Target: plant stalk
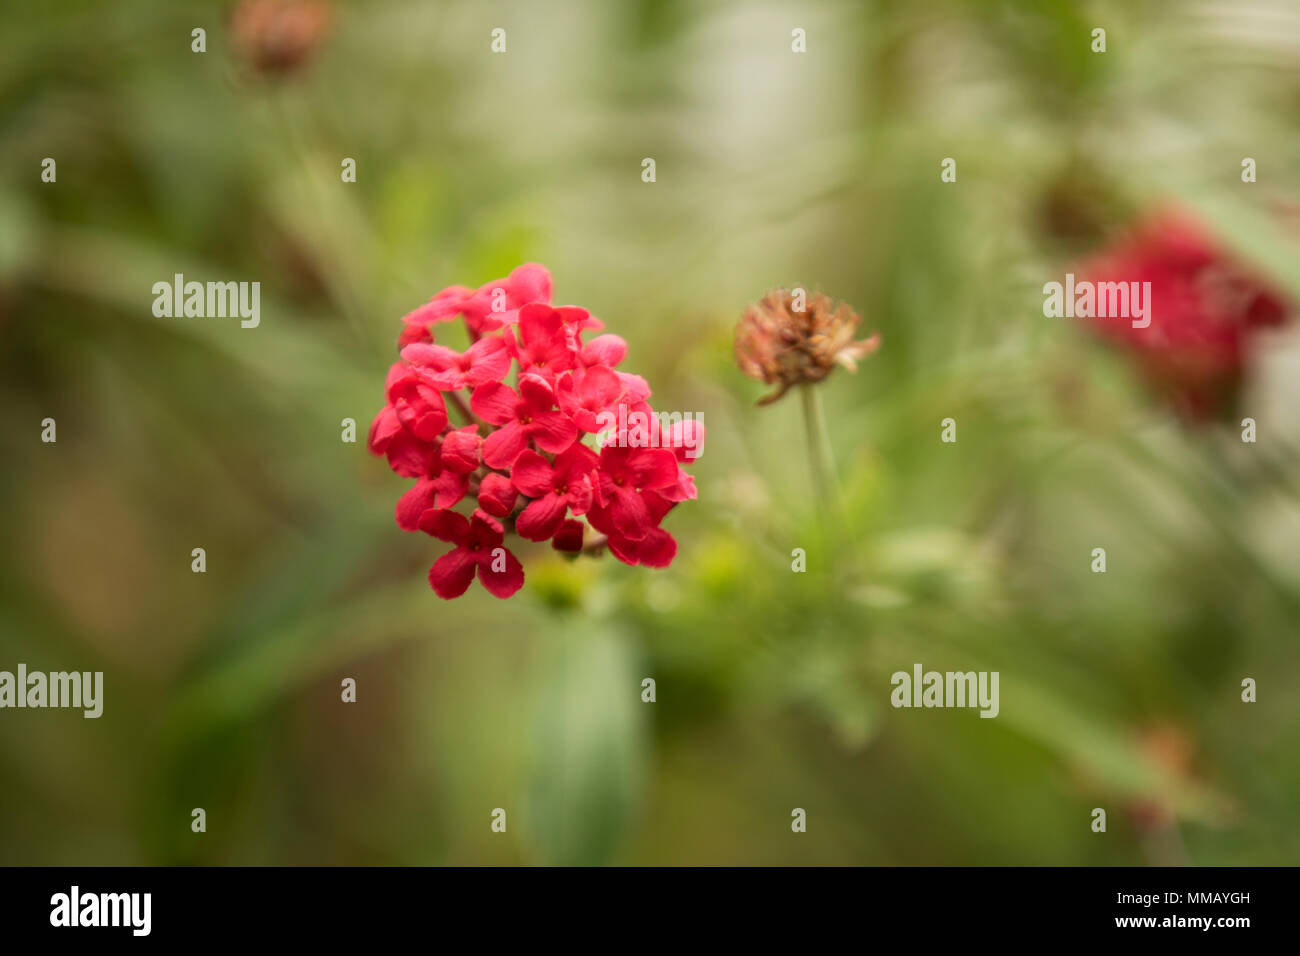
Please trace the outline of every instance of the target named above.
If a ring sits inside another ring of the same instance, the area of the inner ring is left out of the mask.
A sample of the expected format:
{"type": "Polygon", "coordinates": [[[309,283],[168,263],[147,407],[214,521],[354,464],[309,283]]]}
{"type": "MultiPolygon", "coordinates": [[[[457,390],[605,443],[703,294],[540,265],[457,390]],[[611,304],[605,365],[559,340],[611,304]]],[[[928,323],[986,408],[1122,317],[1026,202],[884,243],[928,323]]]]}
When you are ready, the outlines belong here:
{"type": "Polygon", "coordinates": [[[838,502],[838,481],[821,396],[815,384],[802,384],[800,388],[809,458],[815,492],[819,508],[824,515],[828,515],[836,509],[838,502]]]}

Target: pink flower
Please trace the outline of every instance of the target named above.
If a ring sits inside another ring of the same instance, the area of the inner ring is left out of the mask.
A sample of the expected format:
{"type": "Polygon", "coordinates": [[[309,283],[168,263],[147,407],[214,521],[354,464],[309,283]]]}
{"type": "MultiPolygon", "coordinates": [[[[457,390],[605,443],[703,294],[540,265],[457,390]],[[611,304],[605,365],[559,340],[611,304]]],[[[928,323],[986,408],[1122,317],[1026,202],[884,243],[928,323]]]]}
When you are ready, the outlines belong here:
{"type": "Polygon", "coordinates": [[[395,510],[396,522],[402,530],[413,531],[418,529],[423,514],[430,509],[445,509],[453,507],[464,497],[467,489],[467,480],[465,475],[443,470],[437,475],[421,477],[414,486],[399,498],[395,510]]]}
{"type": "Polygon", "coordinates": [[[660,448],[633,448],[612,445],[604,447],[600,453],[595,505],[591,510],[591,522],[597,529],[634,541],[644,539],[656,522],[645,493],[674,487],[677,483],[678,467],[673,452],[660,448]]]}
{"type": "Polygon", "coordinates": [[[624,538],[616,533],[609,535],[608,542],[611,552],[621,561],[630,565],[641,565],[654,568],[661,568],[669,566],[676,555],[678,545],[672,535],[658,527],[651,527],[643,539],[635,540],[624,538]]]}
{"type": "Polygon", "coordinates": [[[616,372],[623,387],[622,401],[631,406],[645,401],[652,394],[649,385],[643,377],[630,373],[616,372]]]}
{"type": "Polygon", "coordinates": [[[405,326],[399,338],[399,349],[416,342],[432,342],[432,337],[429,330],[429,324],[454,319],[461,311],[462,304],[474,291],[465,286],[452,286],[442,290],[431,298],[429,302],[405,315],[402,320],[405,326]]]}
{"type": "Polygon", "coordinates": [[[596,365],[583,370],[575,370],[564,375],[557,382],[556,393],[559,406],[562,412],[571,418],[579,429],[586,433],[595,433],[608,426],[601,421],[601,414],[610,411],[623,393],[624,387],[617,374],[607,367],[596,365]]]}
{"type": "Polygon", "coordinates": [[[370,425],[369,451],[386,457],[393,471],[415,481],[398,499],[394,516],[400,529],[424,531],[455,546],[430,567],[429,584],[443,599],[463,595],[476,574],[490,593],[507,598],[523,585],[521,562],[504,546],[507,533],[529,541],[550,541],[554,549],[570,553],[583,551],[588,523],[600,533],[584,550],[610,553],[625,563],[664,568],[676,556],[676,541],[659,525],[677,503],[697,496],[694,481],[681,466],[694,460],[684,447],[702,442],[703,430],[690,421],[651,438],[656,448],[609,447],[597,452],[583,443],[586,435],[620,425],[616,414],[624,408],[649,416],[650,387],[642,377],[614,370],[627,354],[627,342],[613,334],[600,335],[583,345],[582,334],[605,326],[582,307],[551,305],[551,278],[542,266],[526,265],[478,289],[450,286],[404,318],[398,346],[402,359],[390,368],[385,387],[387,402],[370,425]],[[472,344],[462,353],[433,341],[432,325],[462,316],[472,344]],[[477,504],[469,517],[452,509],[468,498],[477,504]],[[457,427],[449,421],[449,408],[466,424],[457,427]],[[506,383],[513,370],[515,387],[506,383]]]}
{"type": "Polygon", "coordinates": [[[579,364],[584,367],[599,365],[607,366],[612,369],[616,366],[625,358],[627,351],[627,343],[620,337],[613,334],[604,334],[596,337],[582,347],[579,359],[579,364]]]}
{"type": "Polygon", "coordinates": [[[521,372],[531,372],[553,382],[558,373],[575,367],[576,355],[570,345],[570,334],[565,322],[564,311],[538,304],[530,304],[519,310],[517,328],[505,331],[505,339],[512,355],[519,363],[521,372]]]}
{"type": "Polygon", "coordinates": [[[428,510],[420,521],[420,528],[435,537],[454,544],[455,548],[435,561],[429,572],[430,585],[441,598],[448,599],[460,596],[468,589],[476,570],[480,581],[489,592],[499,598],[511,597],[524,583],[524,574],[520,561],[503,545],[504,535],[500,526],[478,511],[469,519],[456,512],[448,510],[428,510]]]}
{"type": "Polygon", "coordinates": [[[535,541],[547,540],[556,534],[570,509],[574,515],[582,515],[591,507],[594,493],[591,476],[600,461],[595,453],[576,441],[571,447],[556,457],[553,465],[535,451],[525,450],[517,457],[512,468],[511,480],[518,491],[532,500],[518,517],[515,528],[522,537],[535,541]]]}
{"type": "MultiPolygon", "coordinates": [[[[663,445],[673,452],[679,463],[691,463],[702,454],[705,435],[705,429],[702,421],[692,419],[672,424],[663,445]]],[[[697,499],[697,492],[693,476],[679,468],[676,484],[661,491],[666,499],[676,502],[697,499]]]]}
{"type": "Polygon", "coordinates": [[[447,412],[441,392],[436,388],[425,383],[407,366],[397,363],[390,368],[387,386],[388,398],[402,426],[418,438],[425,441],[431,441],[439,435],[447,424],[447,412]]]}
{"type": "Polygon", "coordinates": [[[520,380],[520,393],[501,383],[490,383],[474,390],[471,403],[474,412],[490,424],[499,426],[483,443],[483,457],[488,466],[494,468],[508,468],[531,440],[544,450],[554,453],[564,450],[576,437],[577,429],[573,422],[559,411],[553,411],[554,396],[549,385],[542,378],[532,375],[523,375],[520,380]]]}
{"type": "Polygon", "coordinates": [[[502,338],[493,336],[479,339],[463,354],[446,347],[429,343],[415,343],[402,349],[401,355],[412,367],[421,380],[442,391],[455,391],[465,387],[473,387],[502,379],[510,369],[511,357],[502,338]]]}
{"type": "Polygon", "coordinates": [[[413,531],[417,529],[422,515],[428,509],[444,509],[452,507],[464,497],[467,491],[469,473],[478,467],[478,441],[475,425],[463,429],[451,431],[432,445],[435,453],[425,458],[425,471],[418,476],[417,483],[399,499],[395,511],[397,524],[404,530],[413,531]]]}
{"type": "Polygon", "coordinates": [[[421,477],[437,464],[437,448],[433,443],[423,441],[404,428],[394,408],[387,404],[377,415],[370,428],[368,446],[373,454],[386,456],[392,469],[398,474],[407,477],[421,477]]]}
{"type": "Polygon", "coordinates": [[[552,295],[552,280],[548,270],[538,264],[526,264],[518,267],[506,278],[485,284],[465,300],[461,305],[471,337],[497,330],[516,321],[518,310],[530,303],[550,304],[552,295]]]}
{"type": "Polygon", "coordinates": [[[676,555],[677,544],[674,538],[659,526],[666,514],[675,506],[675,502],[656,492],[647,492],[642,496],[650,515],[651,526],[643,538],[637,539],[628,538],[619,532],[617,528],[611,528],[608,532],[608,543],[612,554],[621,561],[630,565],[642,565],[656,568],[667,567],[676,555]]]}

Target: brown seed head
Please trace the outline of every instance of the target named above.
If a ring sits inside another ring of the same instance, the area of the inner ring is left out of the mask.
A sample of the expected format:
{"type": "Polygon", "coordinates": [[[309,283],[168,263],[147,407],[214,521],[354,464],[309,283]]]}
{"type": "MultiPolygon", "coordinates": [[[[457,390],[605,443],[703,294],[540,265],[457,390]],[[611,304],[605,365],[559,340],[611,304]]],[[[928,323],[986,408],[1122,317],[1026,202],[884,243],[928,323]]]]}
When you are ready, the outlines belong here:
{"type": "Polygon", "coordinates": [[[231,33],[238,53],[259,72],[270,75],[289,73],[304,63],[318,47],[330,30],[333,10],[327,0],[242,0],[232,15],[231,33]]]}
{"type": "Polygon", "coordinates": [[[827,377],[837,364],[856,372],[856,361],[876,350],[881,342],[879,332],[864,340],[853,341],[861,318],[845,303],[835,304],[828,296],[818,293],[807,295],[778,289],[770,292],[757,304],[749,307],[736,327],[735,352],[737,362],[744,375],[778,387],[776,391],[759,400],[760,406],[776,401],[793,385],[816,383],[827,377]]]}

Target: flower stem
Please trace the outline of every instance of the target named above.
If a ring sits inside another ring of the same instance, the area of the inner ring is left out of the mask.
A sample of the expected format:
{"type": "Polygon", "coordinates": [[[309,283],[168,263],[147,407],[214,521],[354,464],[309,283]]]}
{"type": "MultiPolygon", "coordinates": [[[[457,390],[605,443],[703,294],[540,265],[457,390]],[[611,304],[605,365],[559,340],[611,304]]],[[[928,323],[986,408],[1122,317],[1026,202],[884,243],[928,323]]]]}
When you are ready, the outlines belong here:
{"type": "Polygon", "coordinates": [[[485,423],[477,416],[473,414],[470,408],[459,391],[448,391],[443,394],[450,399],[457,409],[466,425],[471,424],[478,426],[486,427],[485,423]]]}
{"type": "Polygon", "coordinates": [[[807,383],[800,386],[809,458],[818,505],[824,516],[828,514],[836,507],[838,496],[836,470],[831,448],[822,401],[815,384],[807,383]]]}

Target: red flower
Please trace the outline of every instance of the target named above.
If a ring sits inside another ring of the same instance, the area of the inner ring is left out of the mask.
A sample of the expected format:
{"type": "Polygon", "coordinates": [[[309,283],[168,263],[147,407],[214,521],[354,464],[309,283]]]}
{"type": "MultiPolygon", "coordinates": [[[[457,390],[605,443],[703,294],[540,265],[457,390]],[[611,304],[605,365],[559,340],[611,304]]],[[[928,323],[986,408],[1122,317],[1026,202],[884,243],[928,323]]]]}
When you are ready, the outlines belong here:
{"type": "Polygon", "coordinates": [[[444,599],[458,597],[468,589],[476,570],[480,581],[487,590],[498,598],[510,598],[524,583],[523,569],[517,558],[503,546],[504,536],[501,527],[481,512],[477,512],[469,519],[456,512],[448,510],[428,510],[420,521],[420,528],[436,538],[455,544],[455,548],[436,560],[429,572],[429,581],[435,592],[444,599]]]}
{"type": "Polygon", "coordinates": [[[626,537],[614,529],[607,532],[611,552],[624,563],[659,568],[668,566],[676,555],[677,545],[675,539],[658,525],[675,504],[663,495],[653,492],[647,492],[642,497],[649,511],[652,525],[644,537],[638,540],[626,537]]]}
{"type": "Polygon", "coordinates": [[[486,512],[499,518],[507,517],[513,509],[517,498],[517,494],[511,478],[494,472],[486,475],[482,480],[478,498],[480,507],[486,512]]]}
{"type": "Polygon", "coordinates": [[[661,568],[669,566],[676,555],[678,545],[672,535],[658,527],[652,527],[640,541],[624,538],[617,534],[609,535],[608,542],[611,552],[621,561],[630,565],[642,565],[655,568],[661,568]]]}
{"type": "Polygon", "coordinates": [[[508,468],[532,439],[543,450],[555,453],[567,448],[576,437],[577,429],[573,422],[560,412],[552,410],[555,402],[550,386],[541,377],[525,375],[520,378],[520,393],[501,383],[490,383],[474,390],[471,402],[474,412],[490,424],[500,426],[483,442],[483,459],[491,468],[508,468]]]}
{"type": "Polygon", "coordinates": [[[1095,282],[1150,282],[1148,327],[1134,327],[1127,317],[1088,319],[1102,335],[1128,349],[1138,362],[1145,380],[1168,398],[1183,415],[1192,420],[1206,420],[1233,404],[1249,366],[1251,342],[1259,328],[1282,323],[1290,308],[1280,295],[1259,277],[1234,260],[1210,233],[1180,211],[1163,211],[1143,223],[1079,268],[1080,278],[1095,282]]]}
{"type": "Polygon", "coordinates": [[[447,347],[429,343],[415,343],[402,349],[401,355],[412,367],[421,380],[442,391],[455,391],[468,386],[472,387],[500,380],[508,373],[511,365],[511,357],[503,340],[498,337],[485,337],[472,344],[466,352],[459,353],[447,347]]]}
{"type": "Polygon", "coordinates": [[[441,392],[436,388],[427,384],[409,367],[398,363],[390,368],[387,387],[388,398],[401,424],[416,437],[425,441],[431,441],[439,435],[447,424],[447,412],[441,392]]]}
{"type": "Polygon", "coordinates": [[[644,539],[656,522],[647,499],[647,493],[673,487],[677,484],[678,465],[672,452],[661,448],[633,448],[608,445],[600,453],[595,505],[591,511],[591,522],[597,529],[635,541],[644,539]]]}
{"type": "MultiPolygon", "coordinates": [[[[570,346],[571,331],[566,325],[565,311],[538,304],[530,304],[519,310],[517,328],[505,331],[505,339],[511,353],[519,363],[521,372],[532,372],[552,383],[558,373],[574,367],[577,358],[570,346]]],[[[585,316],[585,310],[577,310],[585,316]]]]}
{"type": "Polygon", "coordinates": [[[412,531],[419,529],[421,517],[430,509],[445,509],[453,507],[464,497],[467,489],[467,479],[465,475],[443,470],[437,475],[421,477],[414,486],[399,498],[395,510],[396,521],[401,530],[412,531]]]}
{"type": "Polygon", "coordinates": [[[408,532],[416,530],[423,512],[431,508],[443,509],[452,507],[464,497],[467,491],[469,473],[478,467],[478,439],[475,425],[448,433],[430,446],[432,452],[424,459],[424,471],[417,476],[418,482],[399,499],[395,511],[397,525],[408,532]]]}
{"type": "Polygon", "coordinates": [[[420,477],[426,474],[437,461],[437,448],[433,443],[423,441],[404,428],[395,410],[390,404],[379,412],[370,428],[368,445],[372,453],[387,456],[390,466],[396,473],[405,477],[420,477]]]}
{"type": "Polygon", "coordinates": [[[512,468],[511,481],[520,493],[532,499],[517,519],[516,530],[522,537],[536,541],[547,540],[556,534],[565,518],[566,510],[571,509],[574,515],[582,515],[591,507],[594,493],[591,476],[599,461],[595,453],[576,441],[570,448],[556,457],[553,465],[536,452],[527,449],[519,455],[512,468]]]}
{"type": "Polygon", "coordinates": [[[595,433],[609,426],[602,423],[601,414],[612,410],[624,390],[623,383],[615,372],[601,365],[596,365],[584,370],[576,370],[561,377],[556,386],[556,394],[560,409],[571,418],[580,430],[587,433],[595,433]]]}
{"type": "Polygon", "coordinates": [[[463,302],[461,308],[471,335],[475,336],[499,329],[516,321],[518,310],[528,303],[550,304],[552,294],[552,281],[549,271],[542,266],[534,264],[526,264],[515,268],[507,278],[485,284],[463,302]]]}
{"type": "Polygon", "coordinates": [[[650,387],[644,378],[638,375],[622,372],[616,372],[623,386],[624,393],[621,399],[630,406],[643,402],[652,394],[650,387]]]}
{"type": "MultiPolygon", "coordinates": [[[[696,418],[672,424],[663,445],[670,449],[680,463],[691,463],[702,454],[705,435],[703,423],[696,418]]],[[[676,483],[672,486],[663,490],[662,494],[670,501],[677,502],[697,499],[697,493],[693,476],[679,468],[676,483]]]]}
{"type": "Polygon", "coordinates": [[[508,597],[523,585],[523,566],[504,544],[508,532],[569,553],[583,551],[587,522],[606,537],[593,540],[587,550],[609,552],[626,563],[663,568],[675,557],[676,541],[659,525],[677,502],[696,497],[695,481],[680,467],[691,462],[704,434],[693,421],[650,437],[656,448],[609,447],[598,453],[583,443],[584,436],[620,423],[605,416],[622,408],[651,417],[649,385],[639,376],[613,370],[626,357],[627,344],[616,335],[600,335],[584,345],[583,333],[605,327],[586,310],[575,306],[552,307],[550,274],[541,266],[526,265],[476,290],[453,285],[405,317],[399,350],[403,359],[390,368],[386,383],[387,403],[370,425],[370,452],[386,456],[393,471],[416,481],[397,501],[395,519],[403,530],[422,530],[455,546],[429,570],[430,586],[445,599],[465,593],[475,574],[496,597],[508,597]],[[462,353],[433,342],[431,325],[463,316],[472,345],[462,353]],[[472,493],[478,504],[471,517],[450,510],[472,493]],[[473,422],[457,428],[448,421],[448,407],[473,422]],[[516,370],[516,388],[505,381],[516,370]]]}
{"type": "Polygon", "coordinates": [[[463,286],[454,286],[443,289],[433,296],[428,303],[403,316],[402,321],[406,326],[399,337],[399,349],[416,342],[431,342],[432,338],[428,326],[433,323],[454,319],[461,311],[462,305],[466,298],[473,294],[473,290],[463,286]]]}
{"type": "Polygon", "coordinates": [[[604,334],[596,337],[582,347],[579,359],[580,364],[584,367],[603,365],[612,369],[620,363],[626,355],[627,349],[627,343],[620,337],[613,334],[604,334]]]}

